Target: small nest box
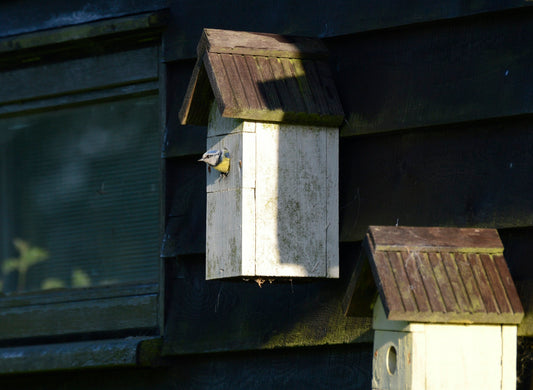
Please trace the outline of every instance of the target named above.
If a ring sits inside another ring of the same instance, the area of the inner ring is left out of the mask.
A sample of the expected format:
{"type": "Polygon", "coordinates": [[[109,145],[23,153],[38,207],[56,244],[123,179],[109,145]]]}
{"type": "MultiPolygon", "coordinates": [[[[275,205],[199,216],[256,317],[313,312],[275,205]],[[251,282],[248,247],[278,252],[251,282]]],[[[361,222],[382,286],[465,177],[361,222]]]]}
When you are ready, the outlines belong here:
{"type": "Polygon", "coordinates": [[[374,343],[372,389],[516,389],[517,326],[525,314],[503,255],[503,248],[496,229],[487,229],[396,227],[371,226],[364,242],[367,257],[358,260],[344,303],[347,315],[360,316],[373,315],[374,343]]]}
{"type": "Polygon", "coordinates": [[[344,116],[327,63],[327,51],[321,40],[268,34],[205,29],[198,47],[198,58],[180,114],[182,124],[208,125],[206,150],[228,150],[230,158],[230,170],[226,176],[213,169],[207,169],[206,279],[242,277],[260,278],[339,277],[338,244],[338,128],[344,116]]]}

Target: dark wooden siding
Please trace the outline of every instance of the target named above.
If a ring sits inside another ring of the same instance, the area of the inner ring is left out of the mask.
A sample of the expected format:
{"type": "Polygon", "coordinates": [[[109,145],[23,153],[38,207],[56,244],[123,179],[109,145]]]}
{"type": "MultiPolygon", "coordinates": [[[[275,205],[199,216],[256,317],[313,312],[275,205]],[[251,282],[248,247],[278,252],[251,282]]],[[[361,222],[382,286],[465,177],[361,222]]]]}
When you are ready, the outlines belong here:
{"type": "MultiPolygon", "coordinates": [[[[1,388],[56,388],[59,382],[66,388],[126,388],[130,389],[177,388],[299,387],[300,381],[325,388],[370,388],[371,369],[370,318],[346,319],[340,305],[359,255],[361,241],[369,224],[498,227],[505,249],[505,256],[527,313],[519,332],[523,335],[533,336],[533,267],[530,259],[533,252],[533,175],[533,127],[532,82],[529,69],[532,62],[533,4],[525,0],[428,3],[409,1],[374,3],[363,1],[292,1],[256,4],[248,1],[234,2],[232,7],[217,1],[142,1],[58,0],[50,1],[24,0],[0,3],[0,38],[14,35],[160,9],[170,7],[170,17],[164,39],[164,57],[167,67],[167,109],[163,147],[167,176],[167,232],[163,255],[167,264],[166,331],[164,351],[169,367],[66,372],[0,377],[1,388]],[[332,55],[330,62],[347,120],[342,129],[340,156],[341,277],[339,281],[317,281],[300,284],[264,285],[205,281],[203,271],[205,240],[205,169],[195,161],[204,150],[205,127],[179,125],[178,114],[195,61],[195,48],[204,27],[303,35],[323,38],[332,55]]],[[[531,338],[521,336],[519,352],[520,389],[530,388],[533,357],[531,338]]]]}

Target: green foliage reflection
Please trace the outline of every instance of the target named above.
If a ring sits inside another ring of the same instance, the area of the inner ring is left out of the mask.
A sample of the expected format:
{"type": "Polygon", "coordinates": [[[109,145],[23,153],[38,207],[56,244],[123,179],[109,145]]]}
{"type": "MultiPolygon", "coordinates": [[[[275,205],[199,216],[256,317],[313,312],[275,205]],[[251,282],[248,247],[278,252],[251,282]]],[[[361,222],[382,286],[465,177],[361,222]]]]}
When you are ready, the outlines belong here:
{"type": "Polygon", "coordinates": [[[32,246],[27,242],[21,239],[14,239],[13,243],[19,254],[19,257],[5,259],[2,265],[2,271],[4,275],[8,274],[14,271],[18,272],[17,292],[25,291],[26,285],[26,277],[29,268],[35,265],[45,261],[50,257],[47,251],[38,247],[32,246]]]}

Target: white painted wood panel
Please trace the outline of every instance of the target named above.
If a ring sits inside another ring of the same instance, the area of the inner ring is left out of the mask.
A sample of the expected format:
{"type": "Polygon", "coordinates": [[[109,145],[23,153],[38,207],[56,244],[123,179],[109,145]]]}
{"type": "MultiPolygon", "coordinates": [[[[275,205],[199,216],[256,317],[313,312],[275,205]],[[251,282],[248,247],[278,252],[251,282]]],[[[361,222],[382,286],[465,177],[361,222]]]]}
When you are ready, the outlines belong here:
{"type": "Polygon", "coordinates": [[[214,279],[224,277],[251,276],[255,274],[255,242],[244,238],[254,233],[255,225],[254,189],[235,189],[235,190],[207,193],[207,220],[206,239],[208,243],[206,250],[206,279],[214,279]]]}
{"type": "Polygon", "coordinates": [[[501,374],[502,350],[501,327],[497,325],[427,325],[425,333],[426,343],[426,356],[419,357],[425,360],[427,369],[426,374],[427,389],[443,390],[450,389],[472,389],[495,390],[501,389],[501,374]]]}
{"type": "Polygon", "coordinates": [[[516,372],[517,350],[517,326],[511,325],[503,325],[502,328],[502,390],[512,390],[516,389],[517,376],[516,372]]]}
{"type": "Polygon", "coordinates": [[[230,151],[231,161],[229,174],[225,177],[212,168],[207,173],[207,199],[206,274],[208,279],[240,276],[275,277],[339,277],[338,237],[338,129],[308,126],[298,126],[244,121],[221,117],[216,106],[211,112],[208,130],[207,149],[221,149],[226,148],[230,151]]]}
{"type": "Polygon", "coordinates": [[[325,225],[326,233],[326,247],[327,269],[327,276],[330,278],[339,278],[339,218],[339,177],[338,173],[339,169],[339,131],[335,128],[326,128],[326,163],[327,167],[326,178],[326,219],[325,225]]]}
{"type": "Polygon", "coordinates": [[[259,275],[276,276],[327,276],[326,244],[327,204],[326,179],[327,175],[326,152],[326,132],[316,128],[271,124],[256,124],[257,148],[256,203],[257,265],[256,270],[259,275]]]}
{"type": "Polygon", "coordinates": [[[375,303],[373,327],[375,328],[372,389],[448,390],[455,389],[512,390],[516,388],[516,325],[448,324],[411,323],[403,321],[387,321],[380,299],[375,303]],[[397,351],[397,359],[404,360],[397,362],[398,372],[391,374],[387,367],[387,352],[392,345],[397,351]]]}

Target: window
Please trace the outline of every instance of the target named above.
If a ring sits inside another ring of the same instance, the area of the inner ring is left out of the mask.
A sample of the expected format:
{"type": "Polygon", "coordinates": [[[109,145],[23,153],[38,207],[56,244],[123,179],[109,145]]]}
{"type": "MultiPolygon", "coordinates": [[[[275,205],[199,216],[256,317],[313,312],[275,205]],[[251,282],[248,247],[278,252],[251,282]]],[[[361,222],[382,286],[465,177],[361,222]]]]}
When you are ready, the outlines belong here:
{"type": "MultiPolygon", "coordinates": [[[[98,42],[81,40],[73,50],[72,42],[62,51],[55,45],[46,45],[20,57],[17,64],[2,61],[0,49],[0,78],[0,169],[0,344],[20,340],[78,337],[76,333],[96,338],[157,333],[159,328],[160,266],[159,253],[160,241],[161,179],[160,160],[159,37],[158,29],[136,31],[134,26],[145,22],[137,16],[133,20],[114,21],[114,30],[123,33],[118,37],[98,36],[98,42]],[[123,24],[130,32],[120,31],[123,24]],[[55,55],[46,55],[53,48],[55,55]]],[[[89,33],[99,31],[97,25],[89,33]]]]}

